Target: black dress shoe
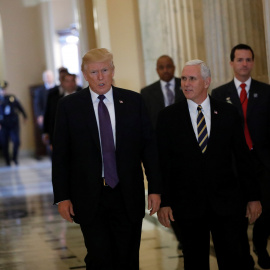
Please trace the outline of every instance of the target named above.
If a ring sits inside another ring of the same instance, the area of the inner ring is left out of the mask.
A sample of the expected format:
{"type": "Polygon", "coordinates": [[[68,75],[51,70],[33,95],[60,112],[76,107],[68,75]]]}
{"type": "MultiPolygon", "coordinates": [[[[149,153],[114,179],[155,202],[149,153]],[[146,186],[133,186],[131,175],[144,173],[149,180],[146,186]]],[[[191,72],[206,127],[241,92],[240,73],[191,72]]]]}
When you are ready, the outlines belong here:
{"type": "Polygon", "coordinates": [[[270,257],[268,256],[258,256],[258,265],[263,269],[270,269],[270,257]]]}

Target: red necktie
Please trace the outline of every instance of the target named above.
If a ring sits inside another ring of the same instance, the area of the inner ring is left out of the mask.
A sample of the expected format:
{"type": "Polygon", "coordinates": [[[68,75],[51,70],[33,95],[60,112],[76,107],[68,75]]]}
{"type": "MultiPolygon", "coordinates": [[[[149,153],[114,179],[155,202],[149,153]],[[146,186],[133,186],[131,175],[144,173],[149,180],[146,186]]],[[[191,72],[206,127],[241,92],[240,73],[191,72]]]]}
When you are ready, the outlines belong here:
{"type": "Polygon", "coordinates": [[[248,129],[246,116],[247,112],[248,99],[247,97],[246,88],[245,90],[246,84],[244,83],[243,82],[240,86],[242,90],[241,89],[240,97],[240,101],[242,105],[242,107],[244,118],[244,132],[246,140],[247,146],[248,144],[249,149],[252,149],[253,145],[252,146],[252,142],[249,131],[248,129]]]}

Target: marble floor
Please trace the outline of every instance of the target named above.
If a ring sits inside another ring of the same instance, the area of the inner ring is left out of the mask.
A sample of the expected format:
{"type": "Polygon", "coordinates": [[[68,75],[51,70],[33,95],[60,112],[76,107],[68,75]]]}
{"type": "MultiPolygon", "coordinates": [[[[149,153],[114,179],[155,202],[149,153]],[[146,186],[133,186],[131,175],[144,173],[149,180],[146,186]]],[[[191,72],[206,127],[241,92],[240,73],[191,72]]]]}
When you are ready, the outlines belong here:
{"type": "MultiPolygon", "coordinates": [[[[5,167],[0,159],[0,270],[52,270],[85,269],[84,258],[86,251],[83,242],[81,232],[78,225],[68,223],[59,216],[56,207],[52,205],[51,166],[50,160],[45,158],[40,161],[29,158],[20,159],[20,166],[5,167]]],[[[177,253],[177,242],[171,230],[162,227],[157,221],[156,217],[150,217],[146,215],[143,225],[142,237],[140,255],[140,270],[183,270],[183,257],[177,253]]],[[[213,248],[211,248],[210,262],[212,270],[218,270],[213,248]]]]}

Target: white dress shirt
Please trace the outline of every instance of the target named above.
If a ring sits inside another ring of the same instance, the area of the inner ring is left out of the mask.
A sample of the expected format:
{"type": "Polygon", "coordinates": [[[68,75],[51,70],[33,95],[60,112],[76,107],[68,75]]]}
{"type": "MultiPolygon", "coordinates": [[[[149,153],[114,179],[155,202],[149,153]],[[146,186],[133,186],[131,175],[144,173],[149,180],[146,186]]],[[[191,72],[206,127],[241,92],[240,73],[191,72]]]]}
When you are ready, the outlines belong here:
{"type": "Polygon", "coordinates": [[[208,138],[210,137],[211,123],[211,112],[210,99],[208,95],[207,96],[207,97],[203,102],[202,104],[196,104],[196,103],[189,99],[187,99],[188,106],[191,120],[194,132],[196,136],[197,140],[198,140],[197,121],[198,111],[197,109],[198,105],[201,105],[202,107],[202,112],[204,115],[206,122],[208,137],[208,138]]]}
{"type": "MultiPolygon", "coordinates": [[[[109,113],[112,127],[114,142],[115,144],[115,122],[116,124],[115,117],[115,112],[113,96],[112,87],[105,95],[104,93],[105,98],[103,101],[107,108],[109,113]]],[[[92,100],[95,114],[97,122],[99,132],[99,136],[100,138],[99,122],[98,109],[98,105],[100,101],[98,98],[99,95],[91,90],[90,87],[89,87],[92,100]]]]}
{"type": "MultiPolygon", "coordinates": [[[[239,86],[243,83],[241,82],[237,79],[234,76],[234,81],[238,94],[239,98],[240,96],[240,95],[242,88],[239,86]]],[[[245,89],[246,89],[247,94],[247,98],[249,98],[249,93],[251,82],[251,77],[245,82],[244,82],[246,85],[245,89]]]]}
{"type": "Polygon", "coordinates": [[[171,81],[167,82],[166,82],[162,80],[160,80],[161,87],[164,98],[165,107],[166,107],[170,104],[169,103],[167,95],[167,91],[166,86],[169,82],[170,86],[169,87],[172,92],[175,98],[175,79],[174,77],[171,81]]]}
{"type": "MultiPolygon", "coordinates": [[[[113,96],[112,87],[111,88],[105,95],[104,93],[105,98],[103,101],[107,108],[109,113],[111,122],[113,135],[114,143],[114,145],[116,141],[115,138],[116,138],[115,131],[115,122],[116,124],[115,117],[115,112],[113,96]]],[[[99,137],[101,149],[102,152],[101,140],[99,122],[98,109],[98,105],[100,101],[98,98],[99,95],[91,90],[91,88],[89,87],[92,100],[95,114],[97,122],[98,129],[99,133],[99,137]]],[[[102,175],[104,178],[104,165],[102,161],[102,175]]]]}

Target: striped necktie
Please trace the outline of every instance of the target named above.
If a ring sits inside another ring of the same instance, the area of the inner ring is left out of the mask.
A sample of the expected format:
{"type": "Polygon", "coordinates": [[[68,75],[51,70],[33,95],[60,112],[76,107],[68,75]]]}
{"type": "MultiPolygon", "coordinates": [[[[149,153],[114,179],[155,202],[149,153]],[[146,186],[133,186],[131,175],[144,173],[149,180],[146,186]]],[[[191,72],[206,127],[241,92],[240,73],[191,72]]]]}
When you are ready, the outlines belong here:
{"type": "Polygon", "coordinates": [[[200,105],[198,105],[197,110],[198,110],[197,121],[198,140],[198,142],[203,154],[206,151],[208,139],[208,135],[207,130],[205,118],[202,112],[202,106],[200,105]]]}

